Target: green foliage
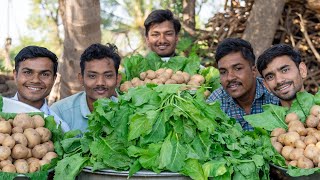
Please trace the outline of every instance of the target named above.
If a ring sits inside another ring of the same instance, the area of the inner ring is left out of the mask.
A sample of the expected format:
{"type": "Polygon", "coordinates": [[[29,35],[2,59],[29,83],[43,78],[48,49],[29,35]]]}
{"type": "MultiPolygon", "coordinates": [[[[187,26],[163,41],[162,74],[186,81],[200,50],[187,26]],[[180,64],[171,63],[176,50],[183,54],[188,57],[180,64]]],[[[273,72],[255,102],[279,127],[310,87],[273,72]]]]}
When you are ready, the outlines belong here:
{"type": "Polygon", "coordinates": [[[81,138],[72,138],[66,139],[61,142],[65,151],[65,158],[58,163],[55,170],[57,174],[56,179],[63,177],[74,178],[83,166],[92,166],[94,170],[104,169],[129,170],[131,176],[141,169],[147,169],[158,173],[162,171],[179,172],[194,179],[204,179],[213,178],[222,179],[234,177],[241,177],[245,179],[269,179],[269,168],[268,161],[279,159],[272,146],[266,131],[258,129],[252,132],[245,132],[235,120],[230,118],[221,110],[218,101],[208,105],[204,100],[202,93],[196,93],[192,95],[187,91],[181,91],[182,85],[148,85],[130,89],[128,93],[120,96],[117,103],[107,99],[100,99],[94,103],[94,110],[89,117],[89,131],[81,138]]]}
{"type": "Polygon", "coordinates": [[[54,52],[59,57],[61,53],[62,49],[62,36],[63,32],[60,32],[59,27],[62,23],[61,18],[59,14],[59,2],[56,0],[33,0],[31,4],[32,4],[32,12],[28,18],[26,23],[29,29],[29,34],[33,34],[33,36],[29,36],[25,35],[20,37],[20,43],[17,47],[13,47],[13,59],[19,50],[20,51],[24,47],[30,45],[36,45],[45,47],[54,52]]]}
{"type": "Polygon", "coordinates": [[[154,71],[160,68],[170,68],[174,70],[174,71],[178,71],[179,70],[187,72],[192,75],[198,72],[200,68],[200,61],[199,57],[195,56],[191,56],[187,58],[188,57],[177,56],[170,58],[170,61],[166,62],[161,60],[161,59],[156,53],[152,52],[150,52],[145,58],[141,55],[138,54],[124,59],[124,66],[127,80],[130,80],[135,77],[139,77],[140,73],[149,70],[154,70],[154,71]]]}
{"type": "Polygon", "coordinates": [[[289,129],[284,121],[287,110],[287,108],[275,105],[269,104],[263,106],[264,112],[262,113],[255,114],[244,116],[244,119],[248,122],[254,127],[264,128],[265,129],[269,131],[271,131],[275,128],[277,127],[281,127],[285,129],[289,129]]]}
{"type": "MultiPolygon", "coordinates": [[[[244,119],[250,123],[253,127],[266,129],[270,133],[273,129],[281,127],[287,129],[288,129],[287,125],[284,121],[286,114],[293,112],[297,113],[303,123],[309,114],[310,109],[314,104],[320,105],[320,90],[318,93],[314,96],[306,92],[298,92],[295,99],[292,104],[290,108],[286,108],[274,105],[266,105],[263,107],[264,111],[263,113],[244,116],[244,119]]],[[[320,173],[320,168],[302,169],[291,166],[287,166],[283,161],[279,161],[279,159],[272,159],[272,162],[276,165],[285,168],[287,168],[287,172],[290,176],[294,177],[303,176],[309,175],[315,173],[315,172],[320,173]]],[[[278,152],[277,155],[281,156],[278,152]]]]}
{"type": "MultiPolygon", "coordinates": [[[[4,63],[4,59],[0,59],[0,72],[6,73],[10,73],[13,71],[5,67],[4,63]]],[[[12,65],[15,63],[11,62],[12,65]]]]}
{"type": "Polygon", "coordinates": [[[145,57],[139,54],[134,55],[125,58],[123,64],[125,71],[123,76],[123,81],[130,80],[135,77],[139,77],[141,72],[144,72],[148,70],[157,70],[161,68],[168,68],[172,69],[176,71],[180,70],[181,71],[187,72],[192,75],[195,74],[201,74],[205,78],[205,82],[204,86],[208,88],[209,87],[211,92],[216,89],[220,87],[220,80],[219,76],[220,76],[218,69],[212,67],[208,67],[202,68],[200,64],[201,59],[196,55],[191,55],[188,57],[181,56],[177,56],[171,57],[168,62],[162,61],[160,57],[154,52],[151,52],[145,57]]]}
{"type": "Polygon", "coordinates": [[[56,180],[60,180],[62,179],[67,180],[71,180],[75,179],[75,177],[79,172],[88,160],[88,157],[83,157],[79,154],[76,154],[65,158],[60,161],[59,162],[55,169],[55,174],[54,179],[56,180]],[[71,162],[73,163],[70,163],[71,162]]]}
{"type": "Polygon", "coordinates": [[[320,96],[315,95],[315,96],[306,92],[298,92],[296,97],[289,110],[288,108],[275,105],[268,104],[263,106],[264,111],[263,113],[255,114],[244,116],[244,119],[250,123],[253,127],[257,127],[267,129],[265,130],[271,131],[276,128],[278,127],[282,127],[283,128],[288,129],[287,125],[284,121],[286,114],[293,112],[297,113],[301,121],[304,122],[309,113],[310,108],[316,103],[314,102],[319,102],[320,96]]]}

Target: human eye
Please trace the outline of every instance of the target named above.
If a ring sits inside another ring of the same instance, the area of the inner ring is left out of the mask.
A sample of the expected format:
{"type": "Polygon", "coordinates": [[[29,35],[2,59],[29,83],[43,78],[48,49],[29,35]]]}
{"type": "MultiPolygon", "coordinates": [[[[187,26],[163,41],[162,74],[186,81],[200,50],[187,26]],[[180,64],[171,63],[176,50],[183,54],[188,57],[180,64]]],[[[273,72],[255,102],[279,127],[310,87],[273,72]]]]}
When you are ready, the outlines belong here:
{"type": "Polygon", "coordinates": [[[91,74],[86,75],[91,79],[94,79],[96,76],[97,75],[91,74]]]}
{"type": "Polygon", "coordinates": [[[281,69],[281,72],[284,73],[288,72],[290,70],[289,67],[285,67],[281,69]]]}
{"type": "Polygon", "coordinates": [[[21,72],[23,73],[23,74],[28,76],[32,74],[33,73],[29,70],[25,70],[21,72]]]}
{"type": "Polygon", "coordinates": [[[46,72],[42,73],[41,75],[45,77],[49,77],[50,75],[50,73],[46,72]]]}
{"type": "Polygon", "coordinates": [[[171,32],[166,32],[166,35],[170,36],[174,35],[174,32],[169,31],[171,32]]]}
{"type": "Polygon", "coordinates": [[[226,74],[226,70],[219,70],[220,74],[221,75],[225,75],[226,74]]]}
{"type": "Polygon", "coordinates": [[[265,76],[265,80],[268,81],[270,81],[274,79],[274,75],[270,74],[269,74],[265,76]]]}
{"type": "Polygon", "coordinates": [[[158,37],[160,35],[157,33],[152,33],[151,36],[154,37],[158,37]]]}
{"type": "Polygon", "coordinates": [[[239,71],[244,68],[240,67],[242,66],[236,66],[235,65],[234,70],[239,71]]]}
{"type": "Polygon", "coordinates": [[[106,74],[105,77],[108,78],[112,78],[113,76],[113,74],[106,74]]]}

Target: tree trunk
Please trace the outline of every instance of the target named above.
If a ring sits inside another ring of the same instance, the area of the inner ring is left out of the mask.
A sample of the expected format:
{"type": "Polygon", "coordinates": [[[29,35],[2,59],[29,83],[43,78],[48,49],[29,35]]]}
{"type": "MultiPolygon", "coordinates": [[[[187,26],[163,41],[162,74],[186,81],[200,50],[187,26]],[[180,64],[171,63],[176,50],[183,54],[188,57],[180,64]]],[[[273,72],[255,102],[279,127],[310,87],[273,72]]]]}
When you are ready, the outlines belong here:
{"type": "Polygon", "coordinates": [[[12,40],[9,36],[8,38],[6,38],[5,46],[5,50],[4,53],[5,51],[4,55],[5,53],[4,65],[5,69],[9,71],[12,71],[13,69],[10,58],[10,49],[12,40]]]}
{"type": "Polygon", "coordinates": [[[53,102],[71,95],[81,90],[81,86],[78,80],[77,76],[80,71],[80,57],[84,50],[90,45],[94,43],[101,43],[101,34],[100,25],[101,21],[100,14],[100,4],[99,0],[59,0],[59,7],[64,27],[64,36],[63,51],[61,59],[59,61],[58,76],[54,87],[49,99],[49,103],[53,102]]]}
{"type": "Polygon", "coordinates": [[[278,27],[279,20],[283,11],[285,0],[255,0],[249,17],[247,21],[247,25],[242,38],[248,41],[252,44],[256,57],[257,57],[265,50],[271,46],[274,38],[275,33],[278,27]]]}
{"type": "Polygon", "coordinates": [[[196,0],[183,0],[183,26],[185,31],[192,37],[194,37],[196,35],[195,26],[195,6],[196,0]]]}

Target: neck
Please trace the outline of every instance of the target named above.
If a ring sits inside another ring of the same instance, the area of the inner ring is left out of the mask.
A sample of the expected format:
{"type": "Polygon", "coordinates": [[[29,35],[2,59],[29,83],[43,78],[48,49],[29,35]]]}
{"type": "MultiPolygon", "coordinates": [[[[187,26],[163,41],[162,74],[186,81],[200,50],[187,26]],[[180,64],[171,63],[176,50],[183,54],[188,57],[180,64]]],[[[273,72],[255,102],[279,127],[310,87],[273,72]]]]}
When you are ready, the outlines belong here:
{"type": "MultiPolygon", "coordinates": [[[[281,106],[285,107],[289,107],[290,108],[293,102],[296,98],[296,94],[294,98],[295,99],[287,100],[282,100],[280,99],[281,106]]],[[[304,92],[305,90],[303,86],[302,86],[299,92],[304,92]]]]}
{"type": "Polygon", "coordinates": [[[246,113],[246,114],[250,114],[251,112],[251,107],[255,97],[256,91],[256,83],[254,83],[253,88],[249,92],[245,94],[241,97],[237,98],[236,101],[240,107],[244,109],[246,113]]]}
{"type": "Polygon", "coordinates": [[[280,100],[281,106],[285,107],[289,107],[290,109],[292,102],[293,101],[290,101],[280,100]]]}
{"type": "Polygon", "coordinates": [[[19,101],[29,105],[38,109],[40,109],[43,105],[45,101],[44,99],[37,101],[31,101],[26,99],[22,97],[18,94],[18,99],[19,101]]]}
{"type": "Polygon", "coordinates": [[[93,105],[94,101],[91,101],[91,99],[87,97],[89,96],[86,97],[87,101],[87,104],[90,111],[91,112],[92,112],[94,108],[93,109],[93,105]]]}
{"type": "Polygon", "coordinates": [[[254,96],[252,97],[247,98],[241,99],[243,98],[239,99],[236,100],[240,107],[244,109],[246,113],[246,114],[250,114],[251,113],[251,109],[252,103],[254,100],[254,96]]]}

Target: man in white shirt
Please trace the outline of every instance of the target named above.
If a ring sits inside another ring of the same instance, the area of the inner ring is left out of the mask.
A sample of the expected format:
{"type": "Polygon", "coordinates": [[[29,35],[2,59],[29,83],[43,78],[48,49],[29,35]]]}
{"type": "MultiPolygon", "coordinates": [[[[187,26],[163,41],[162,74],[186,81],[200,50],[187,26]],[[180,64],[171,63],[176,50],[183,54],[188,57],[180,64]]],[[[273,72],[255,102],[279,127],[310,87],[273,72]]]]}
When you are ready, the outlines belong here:
{"type": "Polygon", "coordinates": [[[59,124],[61,123],[61,127],[65,132],[70,130],[69,126],[56,115],[49,107],[45,98],[49,95],[55,80],[57,71],[58,64],[57,57],[54,53],[43,47],[35,46],[27,46],[20,51],[15,58],[15,62],[14,77],[18,92],[16,94],[12,99],[20,101],[36,108],[40,110],[46,114],[54,116],[55,121],[59,124]]]}

